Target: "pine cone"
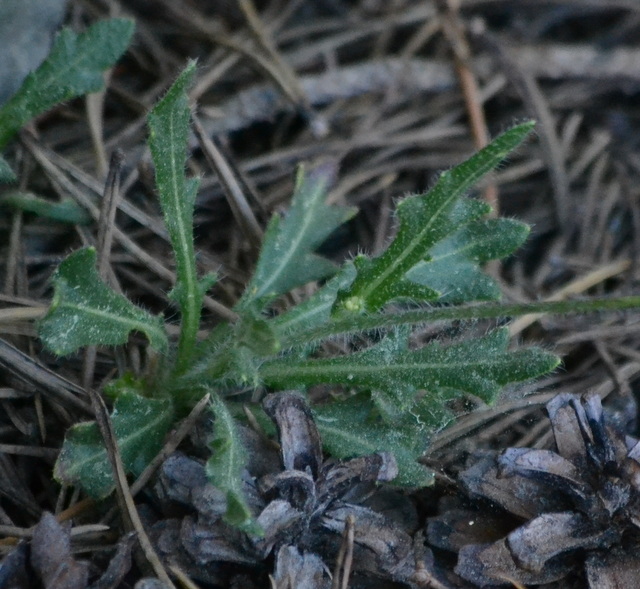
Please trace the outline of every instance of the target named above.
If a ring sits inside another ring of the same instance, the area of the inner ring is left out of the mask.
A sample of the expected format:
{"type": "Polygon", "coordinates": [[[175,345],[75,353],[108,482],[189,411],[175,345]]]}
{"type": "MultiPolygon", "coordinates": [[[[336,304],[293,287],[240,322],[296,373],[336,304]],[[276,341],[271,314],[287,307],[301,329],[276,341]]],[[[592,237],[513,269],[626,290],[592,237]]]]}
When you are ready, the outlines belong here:
{"type": "Polygon", "coordinates": [[[177,453],[166,461],[161,472],[158,495],[162,497],[165,515],[175,515],[154,524],[151,534],[159,551],[168,562],[176,564],[195,580],[225,586],[238,586],[238,578],[243,575],[242,587],[264,586],[267,574],[273,575],[274,587],[330,588],[335,559],[344,543],[343,534],[348,522],[353,522],[353,554],[351,571],[360,577],[360,587],[398,586],[393,582],[410,583],[416,572],[416,557],[413,534],[418,528],[416,510],[407,497],[399,491],[381,488],[379,483],[391,480],[397,475],[397,466],[391,454],[383,453],[360,457],[345,461],[323,461],[319,434],[305,400],[297,394],[279,393],[266,398],[264,405],[266,412],[276,424],[280,446],[280,459],[277,464],[267,459],[258,464],[254,457],[268,455],[264,440],[250,433],[247,438],[248,449],[253,458],[245,480],[245,495],[264,533],[263,537],[251,536],[228,526],[221,520],[226,508],[223,494],[208,483],[202,463],[177,453]],[[188,512],[181,517],[175,517],[177,507],[188,512]]]}
{"type": "Polygon", "coordinates": [[[515,585],[535,585],[559,582],[556,587],[568,587],[568,579],[585,577],[591,589],[614,588],[637,588],[640,568],[640,442],[626,436],[619,425],[605,418],[600,398],[595,395],[560,394],[548,403],[547,408],[555,440],[557,451],[511,447],[500,454],[487,454],[460,475],[460,482],[467,495],[475,500],[487,500],[503,509],[502,514],[484,515],[492,510],[453,509],[428,522],[428,539],[431,544],[458,553],[457,574],[478,586],[515,585]]]}

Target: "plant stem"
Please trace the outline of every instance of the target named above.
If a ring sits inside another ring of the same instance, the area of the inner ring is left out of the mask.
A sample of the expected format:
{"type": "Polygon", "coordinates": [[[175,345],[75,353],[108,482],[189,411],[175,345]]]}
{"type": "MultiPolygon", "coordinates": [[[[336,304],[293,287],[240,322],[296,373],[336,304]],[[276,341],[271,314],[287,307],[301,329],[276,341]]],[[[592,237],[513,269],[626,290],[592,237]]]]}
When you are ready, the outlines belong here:
{"type": "Polygon", "coordinates": [[[304,332],[297,332],[289,338],[283,333],[281,341],[283,348],[293,347],[308,344],[334,336],[381,328],[388,328],[408,324],[416,324],[442,320],[460,320],[485,319],[520,316],[535,313],[560,314],[583,313],[599,311],[616,311],[640,307],[640,295],[615,298],[600,298],[581,300],[509,304],[498,303],[413,310],[393,314],[381,313],[370,315],[360,315],[332,320],[326,324],[304,332]]]}

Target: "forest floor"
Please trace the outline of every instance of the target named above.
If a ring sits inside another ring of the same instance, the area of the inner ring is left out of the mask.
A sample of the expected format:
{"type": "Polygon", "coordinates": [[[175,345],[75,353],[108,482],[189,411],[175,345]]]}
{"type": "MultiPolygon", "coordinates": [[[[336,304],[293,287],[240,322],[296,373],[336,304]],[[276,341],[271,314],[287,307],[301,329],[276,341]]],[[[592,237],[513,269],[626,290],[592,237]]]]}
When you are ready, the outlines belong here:
{"type": "MultiPolygon", "coordinates": [[[[322,251],[336,261],[381,250],[394,230],[393,208],[397,198],[426,190],[438,172],[459,163],[500,132],[525,119],[537,120],[535,135],[475,190],[501,214],[532,225],[526,246],[507,260],[487,268],[500,282],[506,301],[521,302],[592,296],[619,296],[638,293],[640,237],[640,8],[635,0],[469,0],[442,2],[422,0],[296,0],[200,2],[196,0],[71,0],[65,24],[78,30],[110,15],[134,17],[137,27],[130,49],[108,76],[106,92],[67,103],[35,121],[13,146],[11,156],[20,168],[21,188],[55,200],[96,201],[102,193],[112,151],[120,148],[124,155],[121,205],[111,261],[115,277],[128,296],[151,311],[170,314],[172,259],[154,189],[144,118],[189,59],[198,59],[197,77],[190,94],[202,125],[231,166],[263,227],[274,212],[286,211],[298,164],[335,160],[339,171],[328,202],[356,206],[360,213],[334,235],[322,251]],[[145,263],[140,250],[155,259],[145,263]]],[[[554,440],[544,407],[558,393],[598,393],[605,406],[635,415],[634,395],[640,382],[640,314],[628,312],[522,318],[509,323],[514,343],[538,345],[561,356],[564,364],[551,375],[505,394],[497,405],[467,412],[432,440],[425,462],[438,473],[434,488],[403,494],[412,517],[406,533],[436,560],[416,565],[416,575],[404,578],[379,563],[359,571],[357,561],[338,587],[477,587],[453,574],[455,555],[423,541],[426,519],[441,514],[447,500],[461,493],[456,478],[473,450],[518,447],[551,448],[554,440]]],[[[52,468],[68,425],[88,416],[24,383],[30,364],[8,366],[4,359],[0,399],[0,551],[24,558],[20,575],[8,559],[0,570],[0,587],[152,587],[150,570],[135,548],[118,516],[52,481],[52,468]],[[89,562],[89,585],[75,585],[67,578],[52,584],[14,547],[27,545],[39,520],[40,550],[45,561],[89,562]],[[68,541],[68,531],[41,523],[43,510],[73,522],[70,554],[52,550],[68,541]],[[110,563],[112,577],[102,576],[110,563]]],[[[61,377],[82,386],[82,354],[59,360],[41,350],[33,322],[51,301],[51,273],[67,253],[93,241],[97,226],[57,223],[14,211],[0,216],[2,239],[0,303],[8,310],[27,309],[22,315],[9,312],[0,319],[0,337],[61,377]]],[[[211,170],[194,136],[188,172],[203,178],[196,202],[196,244],[201,272],[217,272],[222,278],[208,295],[227,309],[237,302],[255,261],[254,247],[234,217],[218,175],[211,170]]],[[[169,571],[177,587],[268,587],[274,558],[246,563],[235,553],[223,564],[198,552],[196,530],[190,546],[169,571]]],[[[142,362],[141,342],[134,342],[121,358],[109,350],[99,351],[92,383],[98,391],[124,362],[135,370],[142,362]]],[[[135,497],[144,521],[159,521],[153,481],[135,497]]],[[[577,567],[547,587],[588,587],[583,569],[577,567]]],[[[220,321],[219,307],[210,304],[203,324],[207,330],[220,321]]],[[[281,571],[272,586],[295,586],[281,571]]],[[[198,442],[191,440],[180,447],[186,452],[198,442]]]]}

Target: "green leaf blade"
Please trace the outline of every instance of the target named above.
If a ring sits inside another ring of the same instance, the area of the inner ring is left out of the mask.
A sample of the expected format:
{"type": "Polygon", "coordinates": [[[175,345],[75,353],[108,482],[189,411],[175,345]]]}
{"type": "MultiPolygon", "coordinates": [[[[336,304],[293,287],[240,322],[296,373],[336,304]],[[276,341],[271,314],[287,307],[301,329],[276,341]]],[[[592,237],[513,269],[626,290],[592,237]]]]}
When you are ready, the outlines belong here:
{"type": "Polygon", "coordinates": [[[523,244],[529,233],[529,228],[526,224],[510,219],[490,219],[483,221],[476,221],[462,227],[456,232],[440,242],[429,251],[429,260],[420,262],[407,273],[407,280],[435,289],[441,293],[438,302],[452,304],[476,301],[499,300],[501,292],[498,284],[481,270],[480,265],[490,260],[500,259],[510,254],[523,244]]]}
{"type": "Polygon", "coordinates": [[[507,352],[508,330],[502,327],[484,337],[445,346],[433,343],[417,350],[408,350],[395,339],[386,338],[379,344],[362,352],[336,358],[301,360],[284,358],[265,362],[259,369],[260,376],[268,386],[284,388],[295,386],[311,386],[317,384],[339,384],[387,392],[393,395],[409,395],[418,389],[431,389],[450,388],[476,396],[488,403],[493,402],[501,388],[507,384],[530,379],[553,370],[560,363],[556,356],[538,349],[521,350],[513,353],[507,352]]]}
{"type": "Polygon", "coordinates": [[[227,523],[248,533],[261,535],[262,531],[256,522],[246,502],[243,491],[242,472],[247,462],[246,451],[240,438],[235,421],[224,403],[215,392],[211,393],[210,409],[215,418],[213,439],[210,444],[212,455],[207,462],[206,471],[209,479],[212,484],[225,493],[227,501],[227,511],[224,518],[227,523]]]}
{"type": "Polygon", "coordinates": [[[103,86],[102,72],[114,65],[127,48],[134,30],[134,22],[129,19],[111,19],[95,23],[84,33],[77,35],[69,29],[64,29],[60,32],[48,57],[38,68],[27,77],[19,90],[0,110],[0,148],[4,147],[20,128],[34,117],[59,103],[84,94],[97,91],[103,86]]]}
{"type": "Polygon", "coordinates": [[[185,173],[189,132],[190,112],[187,91],[192,82],[195,71],[195,62],[190,62],[165,95],[148,116],[148,124],[150,131],[149,144],[155,168],[156,183],[165,221],[176,260],[177,284],[171,294],[180,306],[182,321],[178,349],[177,372],[184,370],[195,347],[204,292],[197,275],[192,222],[195,199],[198,186],[197,180],[187,180],[185,173]]]}
{"type": "MultiPolygon", "coordinates": [[[[162,447],[166,435],[173,421],[173,412],[169,401],[148,399],[130,392],[121,392],[115,402],[111,418],[125,470],[136,475],[140,474],[162,447]]],[[[94,421],[75,425],[69,429],[54,469],[54,477],[61,483],[80,486],[93,499],[103,499],[115,489],[112,469],[108,459],[101,435],[94,421]]]]}
{"type": "Polygon", "coordinates": [[[350,289],[340,295],[338,306],[347,311],[376,312],[393,299],[409,297],[418,300],[434,300],[433,291],[419,289],[408,285],[405,276],[415,265],[424,260],[433,246],[458,228],[450,216],[458,199],[483,176],[498,165],[516,147],[522,142],[532,129],[534,122],[527,122],[508,130],[467,160],[448,171],[442,173],[434,187],[425,194],[407,198],[400,202],[396,210],[400,225],[397,235],[384,253],[362,266],[350,289]]]}
{"type": "Polygon", "coordinates": [[[353,398],[319,407],[314,410],[314,418],[321,435],[323,446],[334,457],[344,459],[385,451],[393,453],[399,468],[399,473],[393,483],[399,485],[413,487],[423,487],[432,485],[434,481],[434,473],[416,461],[426,449],[426,438],[417,430],[401,430],[377,420],[370,402],[362,395],[353,398]]]}
{"type": "Polygon", "coordinates": [[[274,216],[269,224],[254,275],[239,306],[240,309],[251,307],[261,310],[270,300],[308,282],[325,278],[336,272],[335,266],[327,260],[313,253],[336,228],[355,215],[355,209],[342,207],[328,206],[324,203],[328,186],[334,174],[333,166],[322,165],[307,173],[300,169],[290,209],[284,220],[274,216]]]}
{"type": "Polygon", "coordinates": [[[168,343],[162,319],[154,316],[134,305],[123,296],[110,289],[100,279],[95,267],[96,253],[94,248],[86,248],[72,254],[62,262],[54,275],[54,296],[52,304],[47,314],[39,323],[39,337],[50,350],[59,355],[66,355],[74,352],[81,347],[92,345],[117,345],[127,343],[130,331],[140,331],[146,335],[152,347],[158,350],[165,350],[168,343]]]}

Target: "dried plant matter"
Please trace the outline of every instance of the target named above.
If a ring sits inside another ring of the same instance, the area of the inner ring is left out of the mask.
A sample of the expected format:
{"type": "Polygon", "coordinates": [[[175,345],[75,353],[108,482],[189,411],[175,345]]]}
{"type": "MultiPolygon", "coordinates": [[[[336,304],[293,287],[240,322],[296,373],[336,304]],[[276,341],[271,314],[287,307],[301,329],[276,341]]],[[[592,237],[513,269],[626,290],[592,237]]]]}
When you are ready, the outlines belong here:
{"type": "Polygon", "coordinates": [[[445,549],[458,552],[457,574],[477,585],[542,584],[559,581],[582,569],[590,589],[635,587],[640,563],[637,558],[640,536],[640,442],[625,435],[618,423],[606,418],[599,396],[560,394],[547,404],[557,451],[512,447],[497,455],[486,455],[461,475],[461,484],[469,496],[490,501],[512,516],[511,524],[508,515],[485,517],[486,509],[479,513],[463,510],[451,510],[429,522],[428,535],[431,543],[445,549]]]}
{"type": "MultiPolygon", "coordinates": [[[[373,587],[382,580],[408,582],[416,570],[413,535],[417,519],[409,500],[399,492],[381,489],[376,492],[377,510],[367,502],[376,484],[392,480],[397,474],[397,466],[391,454],[380,453],[344,461],[323,461],[319,434],[306,401],[295,393],[286,393],[266,397],[264,408],[276,425],[280,444],[278,468],[269,467],[269,460],[249,467],[258,472],[246,473],[244,491],[263,531],[263,536],[252,536],[230,527],[222,519],[226,509],[225,496],[208,482],[203,464],[177,453],[165,461],[160,480],[160,491],[165,508],[175,510],[177,503],[193,512],[182,518],[172,518],[155,524],[153,532],[160,551],[182,567],[195,580],[218,583],[233,570],[233,564],[264,570],[265,564],[275,557],[274,583],[277,588],[298,586],[329,588],[335,558],[341,547],[343,532],[349,520],[353,520],[352,573],[364,573],[375,580],[373,587]]],[[[244,443],[265,456],[264,442],[246,434],[244,443]]]]}

